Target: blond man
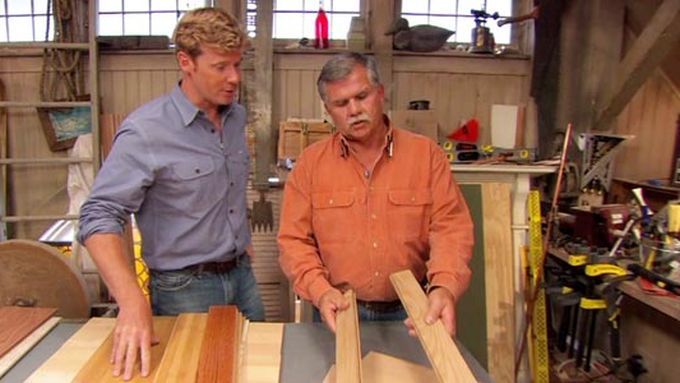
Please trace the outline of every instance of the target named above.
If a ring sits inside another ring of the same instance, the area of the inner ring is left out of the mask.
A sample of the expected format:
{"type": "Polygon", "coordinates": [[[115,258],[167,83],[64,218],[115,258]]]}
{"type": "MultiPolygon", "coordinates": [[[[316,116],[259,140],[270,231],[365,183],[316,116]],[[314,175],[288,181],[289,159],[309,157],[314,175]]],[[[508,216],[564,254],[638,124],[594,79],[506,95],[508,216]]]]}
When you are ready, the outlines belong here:
{"type": "Polygon", "coordinates": [[[133,377],[136,360],[141,360],[141,376],[148,376],[150,369],[150,347],[154,341],[152,315],[176,315],[183,312],[205,312],[213,304],[235,304],[250,320],[264,320],[264,310],[251,266],[252,247],[246,209],[246,187],[249,164],[245,133],[246,114],[244,108],[235,101],[241,77],[240,66],[246,38],[236,19],[227,12],[214,8],[202,8],[185,13],[174,32],[177,60],[183,76],[172,92],[142,106],[127,117],[116,134],[112,149],[95,181],[92,193],[81,209],[79,239],[89,250],[119,308],[112,351],[113,375],[129,380],[133,377]],[[143,239],[143,257],[150,270],[151,306],[146,300],[124,254],[121,234],[130,214],[135,215],[143,239]]]}

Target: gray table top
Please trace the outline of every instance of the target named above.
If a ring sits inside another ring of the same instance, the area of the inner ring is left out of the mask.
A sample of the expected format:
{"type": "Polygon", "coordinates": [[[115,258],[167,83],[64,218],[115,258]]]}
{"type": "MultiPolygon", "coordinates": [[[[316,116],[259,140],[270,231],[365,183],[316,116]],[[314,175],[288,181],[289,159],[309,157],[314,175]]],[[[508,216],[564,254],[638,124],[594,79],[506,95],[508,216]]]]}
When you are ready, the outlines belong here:
{"type": "MultiPolygon", "coordinates": [[[[295,324],[291,323],[285,325],[284,330],[280,379],[280,383],[321,383],[331,366],[335,362],[335,336],[321,323],[305,323],[295,324]]],[[[399,322],[360,322],[360,330],[362,355],[366,355],[370,351],[376,351],[419,364],[430,367],[427,357],[418,340],[408,335],[406,328],[403,323],[399,322]]],[[[461,344],[457,342],[460,351],[478,382],[487,383],[493,382],[488,374],[477,361],[461,344]]]]}

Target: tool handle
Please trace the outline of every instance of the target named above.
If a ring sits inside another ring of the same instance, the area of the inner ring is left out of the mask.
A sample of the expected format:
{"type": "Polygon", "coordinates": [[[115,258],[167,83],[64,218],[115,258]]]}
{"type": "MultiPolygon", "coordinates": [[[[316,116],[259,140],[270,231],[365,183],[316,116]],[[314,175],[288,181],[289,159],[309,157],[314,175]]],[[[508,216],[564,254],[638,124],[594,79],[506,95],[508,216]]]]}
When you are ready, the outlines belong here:
{"type": "Polygon", "coordinates": [[[635,263],[627,265],[627,269],[636,275],[646,279],[658,286],[675,294],[680,296],[680,283],[665,277],[657,274],[635,263]]]}

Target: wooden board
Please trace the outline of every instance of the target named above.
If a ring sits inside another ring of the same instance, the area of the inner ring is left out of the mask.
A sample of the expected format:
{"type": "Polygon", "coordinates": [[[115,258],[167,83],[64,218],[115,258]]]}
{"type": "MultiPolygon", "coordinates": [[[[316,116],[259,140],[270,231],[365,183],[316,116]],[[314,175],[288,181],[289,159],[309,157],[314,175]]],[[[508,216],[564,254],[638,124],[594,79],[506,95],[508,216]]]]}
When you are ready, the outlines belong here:
{"type": "Polygon", "coordinates": [[[2,357],[55,313],[56,309],[51,308],[23,307],[8,306],[4,307],[0,307],[0,357],[2,357]]]}
{"type": "Polygon", "coordinates": [[[510,184],[486,183],[482,185],[482,202],[484,235],[484,257],[486,308],[486,322],[488,366],[489,374],[498,382],[514,382],[514,367],[513,360],[507,355],[515,355],[515,347],[513,301],[513,272],[510,193],[510,184]]]}
{"type": "Polygon", "coordinates": [[[19,343],[14,346],[10,351],[0,358],[0,378],[15,364],[53,328],[57,325],[61,318],[57,317],[52,317],[45,322],[27,336],[19,343]]]}
{"type": "Polygon", "coordinates": [[[389,275],[390,279],[408,314],[413,323],[420,341],[440,383],[451,382],[475,382],[476,380],[451,337],[440,320],[431,325],[425,324],[425,318],[428,308],[428,301],[421,287],[409,269],[389,275]]]}
{"type": "Polygon", "coordinates": [[[82,367],[100,346],[104,340],[108,337],[115,325],[115,318],[91,318],[84,326],[62,345],[62,347],[54,354],[27,379],[27,382],[36,383],[71,382],[82,367]]]}
{"type": "Polygon", "coordinates": [[[242,381],[249,383],[275,383],[279,381],[281,361],[281,356],[284,323],[268,323],[256,322],[249,324],[249,328],[247,334],[247,341],[245,351],[244,372],[242,376],[242,381]]]}
{"type": "MultiPolygon", "coordinates": [[[[83,383],[96,382],[100,383],[111,382],[119,382],[123,379],[112,375],[113,366],[110,362],[113,338],[113,333],[110,332],[108,337],[100,346],[78,373],[73,381],[79,383],[83,383]]],[[[150,382],[155,374],[160,361],[169,340],[172,329],[176,319],[175,317],[153,317],[153,323],[156,337],[159,339],[159,343],[151,348],[151,370],[149,376],[144,378],[139,375],[138,365],[133,378],[128,382],[150,382]]]]}
{"type": "MultiPolygon", "coordinates": [[[[364,382],[377,383],[412,383],[433,382],[437,379],[432,369],[418,364],[413,363],[388,355],[377,352],[369,352],[362,360],[362,374],[364,382]]],[[[323,382],[324,383],[333,383],[338,382],[335,378],[335,365],[330,368],[323,382]]]]}
{"type": "Polygon", "coordinates": [[[204,333],[206,327],[208,314],[203,313],[186,313],[178,316],[176,321],[166,348],[156,372],[154,381],[159,382],[181,382],[190,383],[196,381],[196,374],[203,337],[200,335],[204,333]]]}
{"type": "Polygon", "coordinates": [[[216,383],[235,382],[238,375],[238,354],[243,318],[234,305],[227,306],[212,306],[209,310],[199,360],[196,381],[200,383],[212,382],[216,383]]]}
{"type": "Polygon", "coordinates": [[[336,363],[337,369],[336,373],[338,382],[357,383],[362,383],[361,349],[356,298],[354,290],[348,290],[343,294],[349,303],[348,309],[338,312],[336,318],[336,363]]]}

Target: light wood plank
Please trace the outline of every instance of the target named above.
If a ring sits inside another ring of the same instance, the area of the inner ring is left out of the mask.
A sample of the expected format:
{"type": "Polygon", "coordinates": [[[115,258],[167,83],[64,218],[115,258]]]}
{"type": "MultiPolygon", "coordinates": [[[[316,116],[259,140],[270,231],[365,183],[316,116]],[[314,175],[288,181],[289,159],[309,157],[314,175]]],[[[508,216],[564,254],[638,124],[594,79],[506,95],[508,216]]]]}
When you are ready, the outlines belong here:
{"type": "MultiPolygon", "coordinates": [[[[114,377],[112,373],[113,369],[110,359],[113,341],[113,333],[109,332],[109,335],[80,370],[73,381],[77,383],[85,383],[96,382],[101,383],[112,382],[121,382],[121,377],[114,377]]],[[[149,376],[145,377],[141,377],[137,367],[134,377],[128,382],[148,382],[152,381],[159,365],[160,361],[168,342],[176,317],[153,317],[153,324],[156,337],[159,339],[159,343],[151,348],[151,370],[149,376]]]]}
{"type": "Polygon", "coordinates": [[[4,307],[0,307],[0,358],[7,353],[16,345],[40,326],[56,312],[56,308],[21,307],[9,306],[4,307]]]}
{"type": "Polygon", "coordinates": [[[507,357],[515,354],[513,286],[513,272],[511,220],[511,185],[504,183],[482,183],[482,204],[484,228],[484,251],[485,277],[488,369],[491,376],[498,382],[514,382],[514,371],[513,358],[507,357]]]}
{"type": "Polygon", "coordinates": [[[190,383],[196,381],[197,368],[203,339],[202,335],[205,330],[207,322],[207,314],[203,313],[186,313],[178,316],[173,329],[165,351],[163,355],[154,378],[154,382],[181,382],[190,383]]]}
{"type": "Polygon", "coordinates": [[[284,323],[270,323],[254,322],[249,325],[245,350],[245,355],[244,382],[253,383],[277,383],[279,380],[281,361],[281,351],[284,327],[284,323]]]}
{"type": "Polygon", "coordinates": [[[344,293],[345,298],[349,303],[348,309],[338,312],[336,318],[336,367],[337,382],[358,383],[362,382],[361,350],[356,295],[353,290],[349,290],[344,293]]]}
{"type": "Polygon", "coordinates": [[[19,343],[13,347],[10,351],[0,358],[0,378],[11,368],[53,328],[58,324],[61,319],[60,317],[52,317],[28,335],[19,343]]]}
{"type": "Polygon", "coordinates": [[[413,323],[421,343],[440,383],[453,382],[475,382],[476,380],[451,337],[440,320],[431,325],[424,323],[428,308],[428,299],[410,270],[405,270],[390,275],[390,279],[408,314],[413,323]]]}
{"type": "MultiPolygon", "coordinates": [[[[433,382],[437,379],[434,371],[430,368],[403,360],[389,355],[371,351],[362,360],[362,372],[364,381],[372,383],[414,383],[433,382]]],[[[323,382],[324,383],[335,383],[340,381],[336,380],[336,366],[332,365],[323,382]]]]}
{"type": "Polygon", "coordinates": [[[38,383],[71,382],[78,372],[101,345],[111,332],[115,324],[115,318],[92,318],[69,339],[64,343],[58,351],[54,354],[26,380],[30,383],[38,383]]]}

